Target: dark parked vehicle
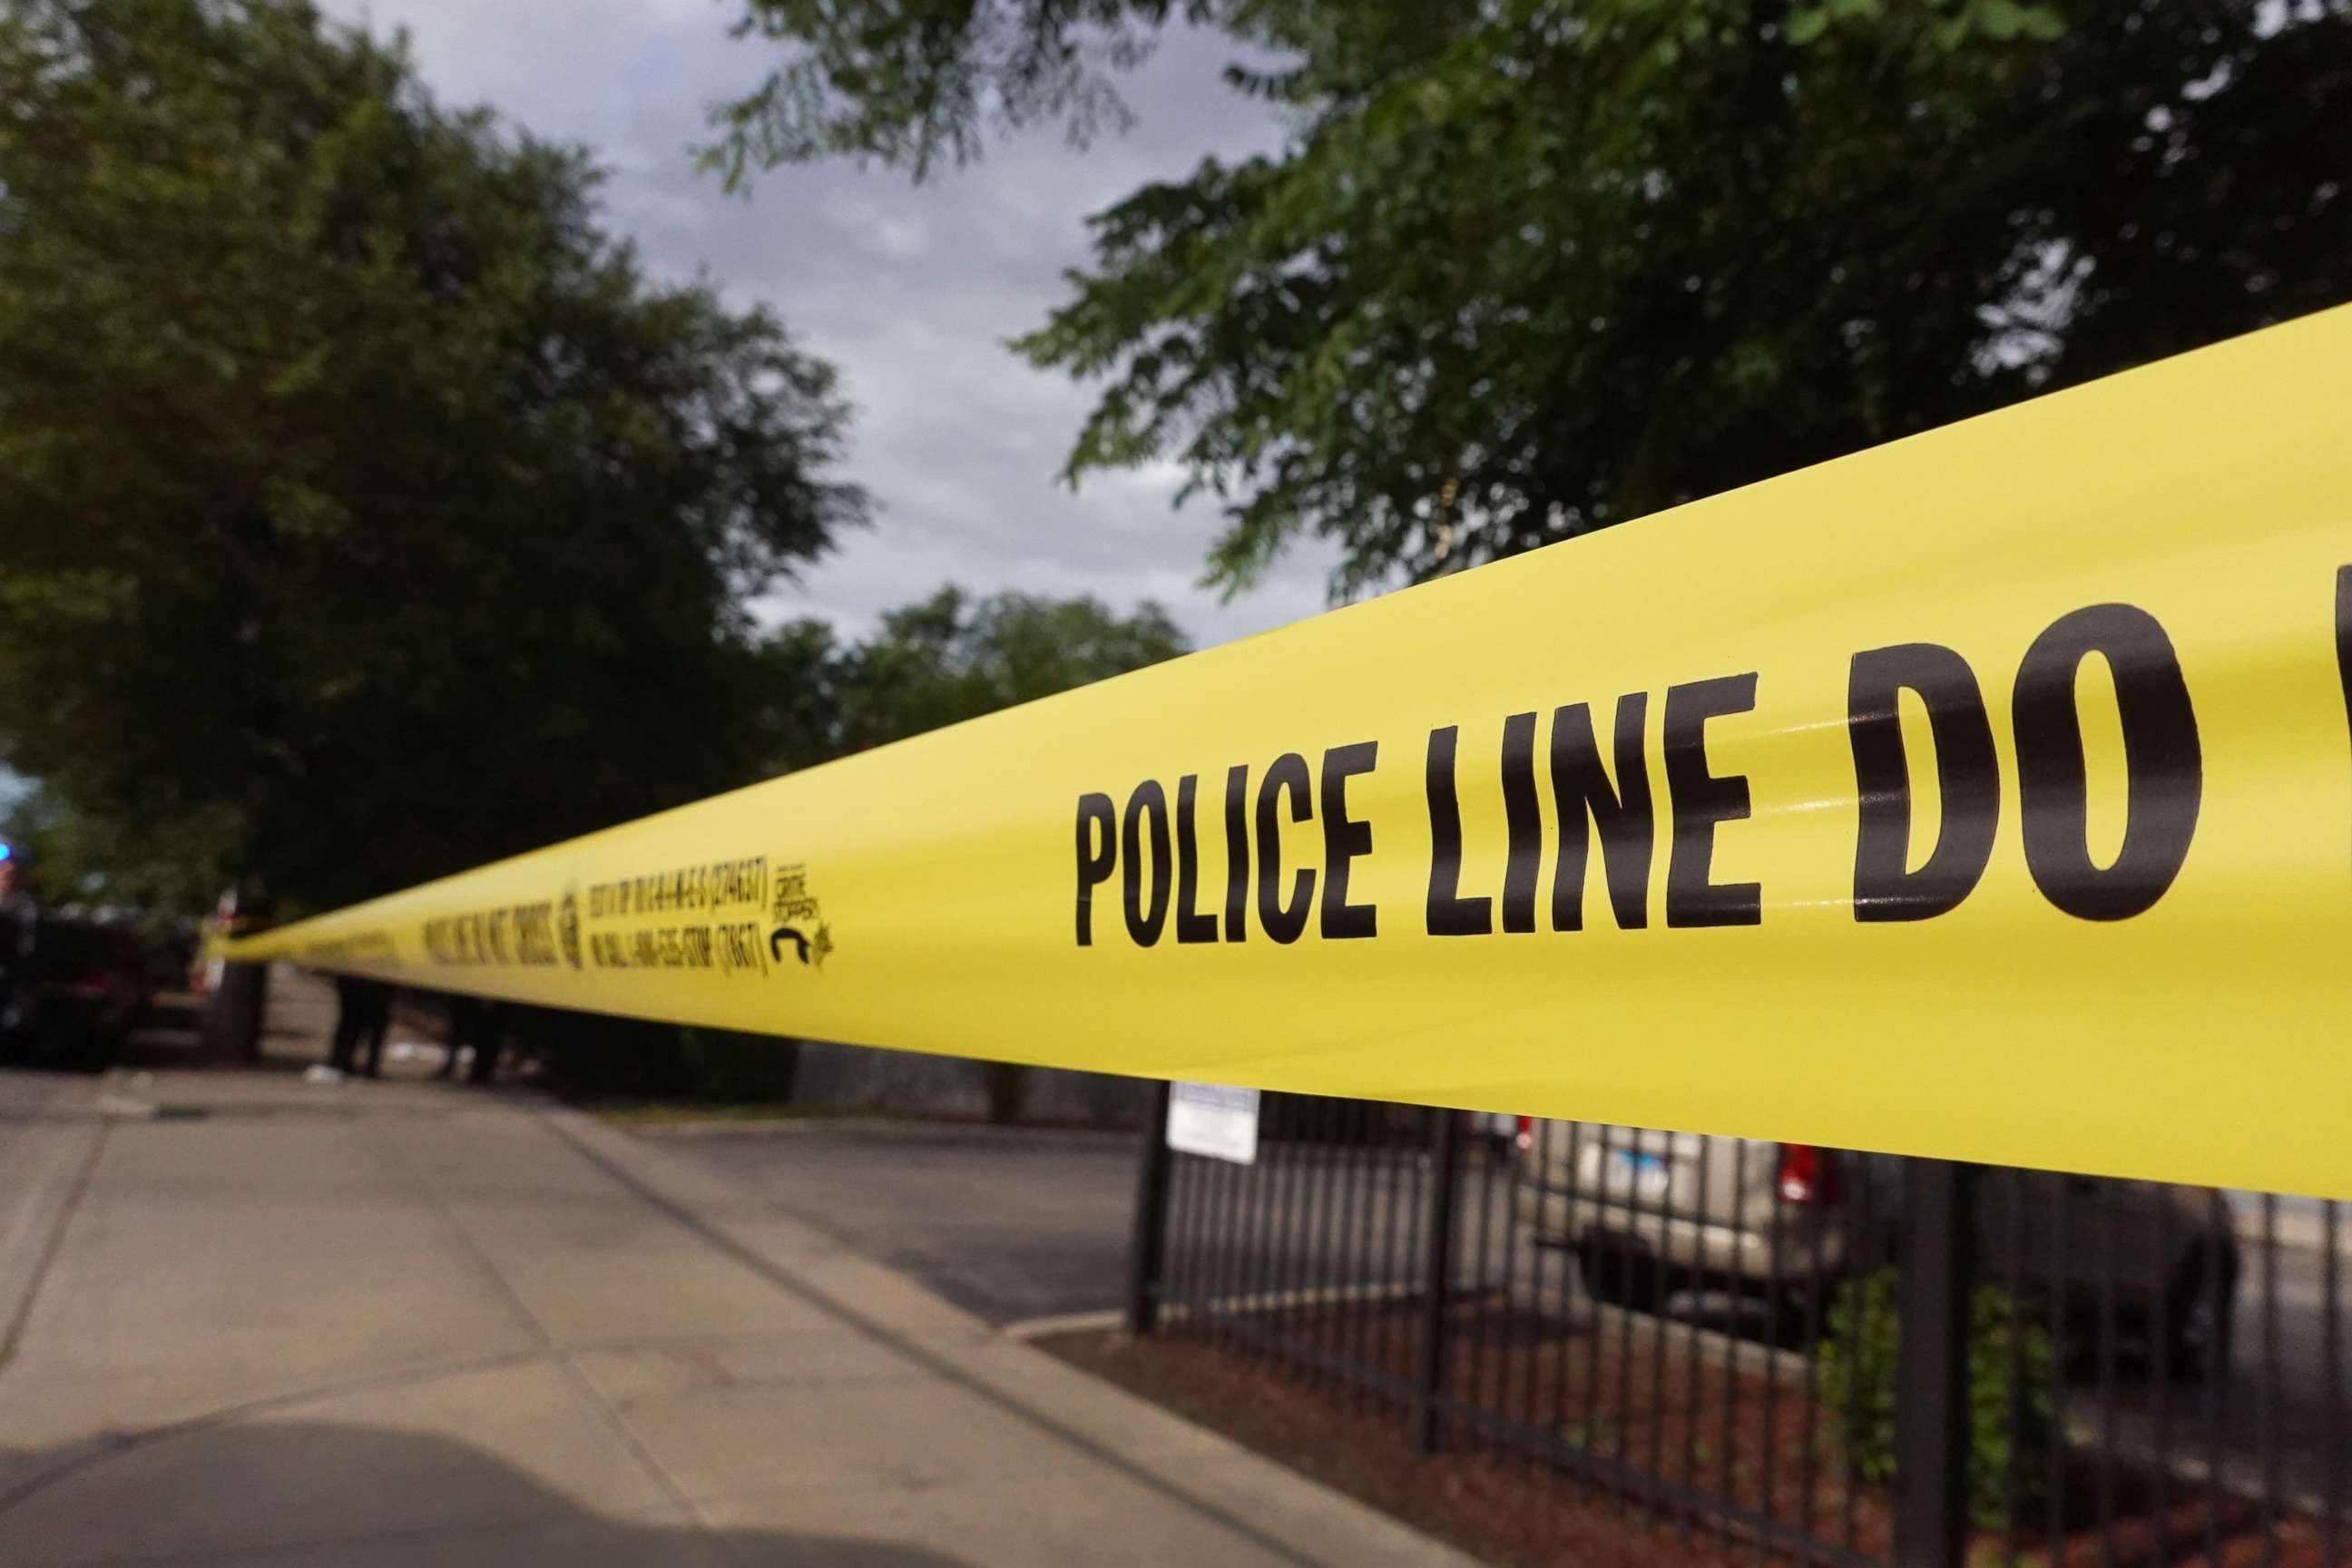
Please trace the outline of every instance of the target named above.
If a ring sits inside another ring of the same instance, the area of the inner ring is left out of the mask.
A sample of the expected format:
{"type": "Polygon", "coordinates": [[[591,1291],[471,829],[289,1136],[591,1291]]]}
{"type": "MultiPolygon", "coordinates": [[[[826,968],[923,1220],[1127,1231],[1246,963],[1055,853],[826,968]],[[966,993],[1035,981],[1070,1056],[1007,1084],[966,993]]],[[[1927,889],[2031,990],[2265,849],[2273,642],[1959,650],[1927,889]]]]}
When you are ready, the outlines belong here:
{"type": "Polygon", "coordinates": [[[16,1043],[18,1054],[32,1061],[97,1070],[110,1061],[142,1014],[152,987],[147,949],[134,931],[110,923],[44,915],[38,921],[25,983],[16,1043]]]}

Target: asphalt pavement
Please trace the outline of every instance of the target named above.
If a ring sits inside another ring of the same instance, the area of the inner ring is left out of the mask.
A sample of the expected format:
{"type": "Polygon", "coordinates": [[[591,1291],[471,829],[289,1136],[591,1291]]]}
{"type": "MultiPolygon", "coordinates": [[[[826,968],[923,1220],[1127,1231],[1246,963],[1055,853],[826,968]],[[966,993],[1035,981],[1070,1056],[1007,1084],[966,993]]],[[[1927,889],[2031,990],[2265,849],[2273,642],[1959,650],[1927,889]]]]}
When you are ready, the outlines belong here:
{"type": "MultiPolygon", "coordinates": [[[[776,1207],[908,1274],[968,1311],[999,1326],[1112,1310],[1122,1305],[1140,1145],[1137,1134],[845,1119],[742,1124],[723,1122],[641,1130],[641,1135],[764,1194],[776,1207]]],[[[1294,1287],[1404,1285],[1420,1266],[1392,1237],[1385,1268],[1357,1254],[1347,1237],[1318,1237],[1309,1226],[1275,1226],[1230,1239],[1234,1276],[1294,1287]]],[[[1465,1277],[1472,1275],[1481,1241],[1497,1261],[1509,1236],[1508,1184],[1467,1182],[1461,1234],[1465,1277]],[[1481,1194],[1492,1212],[1482,1228],[1474,1216],[1481,1194]]],[[[1364,1159],[1366,1177],[1391,1206],[1420,1202],[1419,1151],[1385,1150],[1364,1159]]]]}
{"type": "Polygon", "coordinates": [[[671,1152],[746,1184],[779,1209],[908,1274],[969,1312],[996,1325],[1115,1309],[1123,1287],[1139,1152],[1137,1134],[985,1128],[957,1124],[846,1120],[793,1122],[775,1126],[679,1128],[646,1134],[671,1152]]]}

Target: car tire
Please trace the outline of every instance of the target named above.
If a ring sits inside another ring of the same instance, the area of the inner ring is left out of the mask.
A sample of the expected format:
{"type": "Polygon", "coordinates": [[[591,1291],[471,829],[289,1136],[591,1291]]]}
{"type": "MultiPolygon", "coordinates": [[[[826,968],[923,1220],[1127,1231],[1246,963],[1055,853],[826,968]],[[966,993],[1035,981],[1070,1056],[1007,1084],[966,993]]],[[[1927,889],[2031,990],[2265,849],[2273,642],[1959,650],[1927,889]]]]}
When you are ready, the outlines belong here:
{"type": "Polygon", "coordinates": [[[1640,1311],[1654,1311],[1661,1296],[1659,1272],[1654,1259],[1646,1254],[1622,1247],[1585,1246],[1580,1252],[1580,1269],[1589,1293],[1600,1301],[1640,1311]]]}
{"type": "Polygon", "coordinates": [[[1824,1280],[1818,1295],[1804,1285],[1786,1285],[1775,1305],[1773,1327],[1777,1344],[1807,1351],[1827,1336],[1829,1310],[1835,1293],[1834,1281],[1824,1280]]]}

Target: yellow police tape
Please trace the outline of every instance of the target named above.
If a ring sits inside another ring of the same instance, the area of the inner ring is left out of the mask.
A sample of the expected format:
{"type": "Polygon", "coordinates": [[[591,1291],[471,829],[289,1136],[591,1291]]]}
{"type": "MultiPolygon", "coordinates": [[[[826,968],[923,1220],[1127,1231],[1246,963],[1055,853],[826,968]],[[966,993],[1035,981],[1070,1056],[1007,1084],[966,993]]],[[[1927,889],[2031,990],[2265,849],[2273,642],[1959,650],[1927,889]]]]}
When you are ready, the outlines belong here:
{"type": "Polygon", "coordinates": [[[1066,1066],[2352,1198],[2352,309],[2348,307],[1001,714],[654,816],[235,943],[234,957],[286,959],[436,988],[692,1024],[1066,1066]]]}

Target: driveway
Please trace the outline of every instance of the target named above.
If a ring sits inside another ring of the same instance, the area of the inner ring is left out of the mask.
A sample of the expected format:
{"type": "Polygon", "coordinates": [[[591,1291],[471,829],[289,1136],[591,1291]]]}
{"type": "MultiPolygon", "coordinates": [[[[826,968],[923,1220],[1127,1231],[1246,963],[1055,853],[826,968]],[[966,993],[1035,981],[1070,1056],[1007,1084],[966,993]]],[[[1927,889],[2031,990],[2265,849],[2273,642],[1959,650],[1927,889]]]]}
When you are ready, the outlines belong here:
{"type": "Polygon", "coordinates": [[[678,1129],[647,1133],[669,1152],[755,1188],[775,1206],[919,1280],[937,1293],[993,1325],[1108,1309],[1119,1304],[1127,1259],[1138,1152],[1136,1135],[883,1121],[807,1121],[766,1128],[678,1129]]]}

